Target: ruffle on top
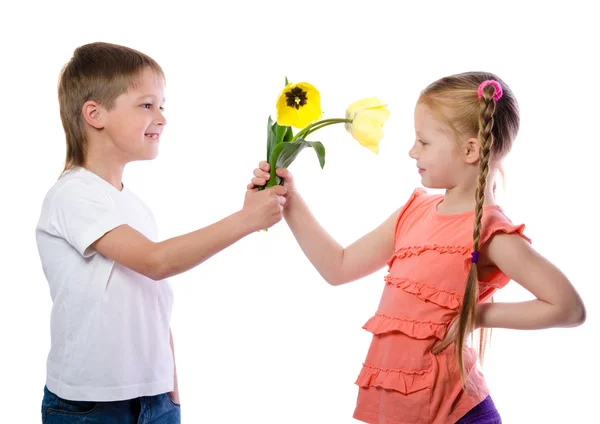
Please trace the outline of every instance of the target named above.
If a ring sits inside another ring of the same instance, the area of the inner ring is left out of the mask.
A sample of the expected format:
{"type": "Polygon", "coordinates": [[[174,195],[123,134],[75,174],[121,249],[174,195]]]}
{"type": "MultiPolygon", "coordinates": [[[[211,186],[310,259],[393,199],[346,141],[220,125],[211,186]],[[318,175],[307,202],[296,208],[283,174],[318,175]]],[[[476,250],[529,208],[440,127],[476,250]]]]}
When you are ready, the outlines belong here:
{"type": "Polygon", "coordinates": [[[355,383],[359,386],[364,387],[379,387],[384,389],[393,390],[404,394],[408,394],[432,387],[432,379],[431,370],[415,371],[408,371],[396,369],[387,369],[381,368],[367,364],[363,364],[363,367],[355,383]]]}
{"type": "Polygon", "coordinates": [[[525,224],[515,225],[505,222],[499,222],[492,225],[488,228],[484,228],[481,235],[481,239],[480,243],[483,244],[487,243],[492,236],[500,232],[508,234],[515,233],[519,235],[529,243],[531,243],[531,239],[524,234],[525,224]]]}
{"type": "Polygon", "coordinates": [[[454,254],[466,255],[470,253],[470,249],[471,248],[459,245],[449,245],[425,244],[427,245],[402,247],[395,250],[391,258],[387,261],[387,265],[391,267],[392,263],[396,258],[401,259],[419,255],[426,251],[436,251],[443,254],[447,253],[454,254]]]}
{"type": "MultiPolygon", "coordinates": [[[[530,244],[531,240],[524,234],[525,224],[514,225],[504,222],[500,222],[488,228],[484,229],[481,236],[480,245],[484,245],[495,235],[499,233],[512,234],[517,234],[530,244]]],[[[487,279],[487,281],[479,281],[482,283],[487,283],[492,286],[498,288],[502,287],[509,281],[508,277],[504,276],[501,271],[498,270],[492,277],[487,279]]],[[[471,268],[471,257],[469,254],[464,260],[464,268],[466,272],[471,268]]]]}
{"type": "Polygon", "coordinates": [[[423,283],[414,281],[409,279],[394,277],[387,275],[384,278],[387,284],[393,285],[406,292],[414,295],[424,301],[428,301],[449,309],[458,310],[462,303],[463,295],[456,293],[436,288],[423,283]]]}
{"type": "Polygon", "coordinates": [[[362,328],[376,335],[379,335],[396,331],[401,332],[412,338],[421,339],[425,339],[434,336],[441,340],[443,339],[447,331],[448,324],[431,322],[432,321],[420,321],[389,316],[378,311],[375,315],[366,322],[362,328]]]}

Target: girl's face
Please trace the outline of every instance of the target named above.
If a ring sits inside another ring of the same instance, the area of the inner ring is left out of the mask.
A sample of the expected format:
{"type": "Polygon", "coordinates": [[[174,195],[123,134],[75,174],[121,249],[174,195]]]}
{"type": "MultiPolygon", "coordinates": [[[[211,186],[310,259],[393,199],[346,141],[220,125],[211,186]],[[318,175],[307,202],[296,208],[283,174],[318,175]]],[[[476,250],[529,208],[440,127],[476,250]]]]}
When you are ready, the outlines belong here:
{"type": "Polygon", "coordinates": [[[423,186],[434,189],[451,189],[463,182],[463,178],[467,169],[463,150],[460,145],[451,135],[451,130],[432,115],[431,109],[424,104],[418,103],[415,109],[414,120],[415,124],[416,140],[409,152],[410,157],[415,159],[423,186]]]}

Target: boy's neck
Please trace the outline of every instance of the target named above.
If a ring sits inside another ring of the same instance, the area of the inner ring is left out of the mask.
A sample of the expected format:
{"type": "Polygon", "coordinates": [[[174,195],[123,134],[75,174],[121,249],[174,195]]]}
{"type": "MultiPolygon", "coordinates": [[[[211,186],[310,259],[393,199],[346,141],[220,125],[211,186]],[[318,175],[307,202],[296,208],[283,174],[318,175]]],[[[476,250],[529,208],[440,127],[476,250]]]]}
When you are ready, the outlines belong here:
{"type": "Polygon", "coordinates": [[[93,134],[87,133],[88,141],[85,162],[83,167],[97,175],[106,181],[120,191],[124,188],[122,182],[123,174],[126,163],[114,148],[111,142],[103,138],[97,134],[93,134]]]}
{"type": "Polygon", "coordinates": [[[83,166],[86,169],[92,172],[100,177],[116,188],[117,190],[122,191],[124,187],[122,180],[124,168],[124,165],[112,164],[107,161],[97,161],[92,158],[88,158],[83,166]]]}

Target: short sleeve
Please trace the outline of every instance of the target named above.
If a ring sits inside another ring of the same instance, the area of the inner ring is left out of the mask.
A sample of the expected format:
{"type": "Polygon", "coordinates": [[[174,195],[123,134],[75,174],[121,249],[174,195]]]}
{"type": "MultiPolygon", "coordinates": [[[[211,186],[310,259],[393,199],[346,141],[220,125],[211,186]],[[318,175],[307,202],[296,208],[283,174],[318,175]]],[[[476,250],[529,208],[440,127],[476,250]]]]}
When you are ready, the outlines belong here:
{"type": "Polygon", "coordinates": [[[411,195],[407,202],[403,205],[401,209],[395,225],[394,234],[394,243],[395,245],[399,237],[399,233],[401,229],[401,225],[410,207],[418,197],[427,194],[425,190],[421,188],[416,188],[411,195]]]}
{"type": "Polygon", "coordinates": [[[69,181],[57,191],[50,207],[49,216],[50,225],[58,234],[70,244],[85,258],[92,256],[95,252],[91,245],[105,234],[115,228],[126,223],[123,217],[118,213],[114,201],[98,187],[92,184],[81,181],[69,181]]]}
{"type": "MultiPolygon", "coordinates": [[[[484,221],[480,241],[480,246],[484,246],[496,235],[501,233],[506,234],[514,234],[519,236],[529,243],[533,241],[524,234],[525,224],[514,225],[501,211],[494,211],[494,213],[488,214],[487,220],[484,213],[484,221]]],[[[490,289],[497,289],[502,288],[511,280],[497,268],[488,273],[484,276],[480,276],[480,281],[487,284],[490,289]]]]}
{"type": "Polygon", "coordinates": [[[484,227],[481,235],[480,242],[481,247],[486,244],[491,240],[493,236],[499,233],[510,234],[516,234],[520,236],[529,243],[532,243],[531,239],[524,234],[525,226],[524,224],[514,225],[509,221],[495,221],[489,225],[484,227]]]}

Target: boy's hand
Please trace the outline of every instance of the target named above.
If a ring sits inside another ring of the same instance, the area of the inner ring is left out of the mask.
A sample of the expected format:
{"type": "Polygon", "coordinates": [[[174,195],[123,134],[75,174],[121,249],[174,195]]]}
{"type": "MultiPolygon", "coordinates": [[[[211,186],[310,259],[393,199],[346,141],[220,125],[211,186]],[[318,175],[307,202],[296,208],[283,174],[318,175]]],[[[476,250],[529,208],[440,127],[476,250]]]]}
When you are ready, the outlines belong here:
{"type": "Polygon", "coordinates": [[[178,405],[180,405],[180,401],[179,394],[177,391],[173,391],[168,393],[169,397],[171,398],[172,402],[178,405]]]}
{"type": "Polygon", "coordinates": [[[275,186],[259,192],[256,188],[248,185],[243,207],[242,212],[245,216],[245,223],[249,226],[252,231],[256,231],[269,228],[281,220],[283,208],[286,202],[285,196],[286,191],[285,187],[279,186],[275,186]]]}

